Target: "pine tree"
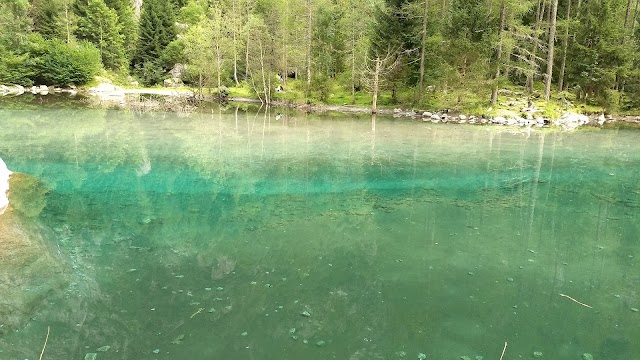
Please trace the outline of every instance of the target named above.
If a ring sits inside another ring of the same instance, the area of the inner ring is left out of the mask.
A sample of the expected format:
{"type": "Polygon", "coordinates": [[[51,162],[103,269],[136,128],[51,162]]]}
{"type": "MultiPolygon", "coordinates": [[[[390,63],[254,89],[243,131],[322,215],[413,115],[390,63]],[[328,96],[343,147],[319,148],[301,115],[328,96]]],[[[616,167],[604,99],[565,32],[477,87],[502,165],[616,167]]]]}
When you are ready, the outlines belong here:
{"type": "Polygon", "coordinates": [[[130,58],[134,52],[137,40],[137,30],[138,30],[133,7],[129,0],[105,0],[105,4],[116,12],[118,16],[118,21],[120,25],[120,34],[124,37],[125,51],[126,55],[130,58]]]}
{"type": "Polygon", "coordinates": [[[160,81],[163,73],[171,64],[166,64],[163,58],[164,51],[167,47],[176,37],[175,18],[174,9],[170,2],[163,0],[146,0],[143,4],[139,25],[138,42],[132,61],[132,65],[139,75],[143,76],[143,82],[150,84],[160,81]]]}
{"type": "Polygon", "coordinates": [[[121,26],[118,22],[118,17],[116,12],[108,7],[103,0],[77,0],[73,7],[78,19],[76,33],[77,38],[81,40],[86,40],[94,44],[100,51],[104,66],[111,69],[122,69],[125,65],[125,60],[124,37],[121,33],[121,26]]]}

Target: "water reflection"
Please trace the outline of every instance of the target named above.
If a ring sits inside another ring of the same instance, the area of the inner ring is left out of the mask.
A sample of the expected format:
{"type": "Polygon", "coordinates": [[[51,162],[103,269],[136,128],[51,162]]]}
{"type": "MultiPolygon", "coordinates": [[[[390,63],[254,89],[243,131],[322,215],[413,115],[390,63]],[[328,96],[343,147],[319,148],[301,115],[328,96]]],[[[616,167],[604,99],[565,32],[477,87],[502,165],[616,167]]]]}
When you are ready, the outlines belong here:
{"type": "Polygon", "coordinates": [[[25,327],[0,339],[0,347],[9,358],[35,357],[48,325],[53,331],[47,351],[52,358],[79,358],[105,345],[112,347],[100,358],[145,359],[203,358],[310,359],[342,358],[367,359],[415,358],[420,351],[435,359],[498,357],[506,340],[509,344],[507,355],[529,357],[537,350],[554,359],[576,359],[586,352],[605,359],[628,359],[639,353],[637,319],[639,274],[637,270],[640,154],[634,132],[622,130],[572,133],[517,132],[495,128],[429,124],[382,118],[321,117],[296,113],[238,109],[218,109],[181,118],[169,113],[131,113],[123,111],[51,108],[36,110],[1,110],[0,155],[13,170],[35,175],[50,189],[37,218],[56,233],[49,240],[65,253],[72,278],[65,293],[34,309],[34,319],[25,327]],[[561,293],[590,305],[592,310],[563,297],[561,293]]]}

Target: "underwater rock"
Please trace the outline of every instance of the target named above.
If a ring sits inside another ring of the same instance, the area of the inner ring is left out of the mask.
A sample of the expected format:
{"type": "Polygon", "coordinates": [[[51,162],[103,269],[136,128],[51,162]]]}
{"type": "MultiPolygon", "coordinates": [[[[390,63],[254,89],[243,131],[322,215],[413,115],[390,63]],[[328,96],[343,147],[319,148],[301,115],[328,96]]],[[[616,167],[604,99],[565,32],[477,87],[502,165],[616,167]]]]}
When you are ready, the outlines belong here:
{"type": "Polygon", "coordinates": [[[327,344],[326,343],[326,342],[321,340],[321,341],[316,342],[316,346],[321,347],[322,347],[327,344]]]}
{"type": "Polygon", "coordinates": [[[87,353],[84,358],[84,360],[96,360],[97,356],[97,353],[87,353]]]}
{"type": "Polygon", "coordinates": [[[110,346],[106,345],[101,347],[96,350],[98,352],[107,352],[110,348],[110,346]]]}
{"type": "Polygon", "coordinates": [[[418,355],[418,359],[421,360],[425,360],[427,357],[428,356],[424,353],[419,353],[418,355]]]}
{"type": "Polygon", "coordinates": [[[25,324],[45,301],[47,297],[62,289],[68,282],[68,273],[64,273],[64,259],[53,247],[49,239],[55,236],[52,230],[42,225],[37,217],[46,203],[47,187],[37,179],[28,175],[19,173],[11,173],[9,180],[10,191],[8,195],[9,202],[0,218],[0,279],[0,292],[2,299],[0,306],[0,335],[4,334],[19,328],[25,324]]]}
{"type": "Polygon", "coordinates": [[[533,353],[533,357],[536,358],[540,358],[544,355],[542,354],[544,353],[537,351],[533,353]]]}
{"type": "Polygon", "coordinates": [[[582,359],[585,360],[592,360],[594,359],[592,354],[588,353],[584,353],[582,356],[582,359]]]}

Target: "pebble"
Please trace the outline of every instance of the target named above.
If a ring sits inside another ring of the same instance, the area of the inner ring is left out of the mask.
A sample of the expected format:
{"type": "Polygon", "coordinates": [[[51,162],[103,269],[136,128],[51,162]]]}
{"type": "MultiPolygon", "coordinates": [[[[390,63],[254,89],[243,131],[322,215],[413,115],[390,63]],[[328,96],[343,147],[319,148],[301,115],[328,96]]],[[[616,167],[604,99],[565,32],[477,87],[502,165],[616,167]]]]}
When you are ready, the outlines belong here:
{"type": "Polygon", "coordinates": [[[207,311],[210,313],[212,313],[216,311],[215,308],[211,308],[207,311]]]}
{"type": "Polygon", "coordinates": [[[84,358],[84,360],[96,360],[97,356],[97,353],[87,353],[84,358]]]}
{"type": "Polygon", "coordinates": [[[300,314],[305,317],[310,317],[311,315],[308,311],[304,311],[300,314]]]}
{"type": "Polygon", "coordinates": [[[508,280],[506,281],[513,282],[514,282],[514,279],[510,277],[506,279],[508,280]]]}
{"type": "Polygon", "coordinates": [[[421,360],[423,360],[427,358],[427,355],[424,353],[419,353],[418,355],[418,359],[421,360]]]}
{"type": "Polygon", "coordinates": [[[303,340],[304,345],[305,344],[308,344],[308,340],[304,339],[306,340],[303,340]]]}
{"type": "Polygon", "coordinates": [[[585,360],[593,360],[593,355],[589,353],[585,353],[582,355],[582,359],[585,360]]]}
{"type": "Polygon", "coordinates": [[[326,342],[321,340],[321,341],[316,342],[316,346],[321,347],[325,345],[326,343],[326,342]]]}
{"type": "Polygon", "coordinates": [[[156,349],[152,351],[154,354],[158,354],[160,351],[160,349],[156,349]]]}
{"type": "Polygon", "coordinates": [[[248,331],[247,333],[246,331],[242,333],[241,336],[247,336],[248,335],[248,331]]]}
{"type": "Polygon", "coordinates": [[[635,312],[639,312],[640,310],[637,308],[631,308],[631,311],[635,312]]]}
{"type": "Polygon", "coordinates": [[[96,351],[99,352],[107,352],[110,348],[110,346],[106,345],[108,346],[103,346],[97,349],[96,351]]]}
{"type": "Polygon", "coordinates": [[[533,353],[533,357],[536,358],[540,358],[544,355],[542,354],[544,353],[537,351],[533,353]]]}

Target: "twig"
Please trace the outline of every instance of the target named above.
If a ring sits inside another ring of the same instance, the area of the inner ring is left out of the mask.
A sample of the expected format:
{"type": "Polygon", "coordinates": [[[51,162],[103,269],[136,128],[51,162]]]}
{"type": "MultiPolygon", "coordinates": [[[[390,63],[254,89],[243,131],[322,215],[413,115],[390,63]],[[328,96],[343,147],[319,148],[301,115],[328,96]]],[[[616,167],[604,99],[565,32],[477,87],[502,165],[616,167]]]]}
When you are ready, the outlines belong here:
{"type": "Polygon", "coordinates": [[[47,333],[43,348],[42,347],[42,351],[40,355],[39,360],[42,360],[42,357],[44,353],[47,343],[50,331],[50,327],[48,325],[47,332],[47,333]]]}
{"type": "Polygon", "coordinates": [[[506,350],[507,346],[507,341],[506,343],[505,341],[504,346],[502,353],[500,357],[500,360],[502,360],[506,350]]]}
{"type": "Polygon", "coordinates": [[[588,305],[577,300],[567,295],[563,294],[559,294],[560,296],[565,297],[576,303],[577,303],[588,308],[592,308],[592,306],[588,305]]]}

